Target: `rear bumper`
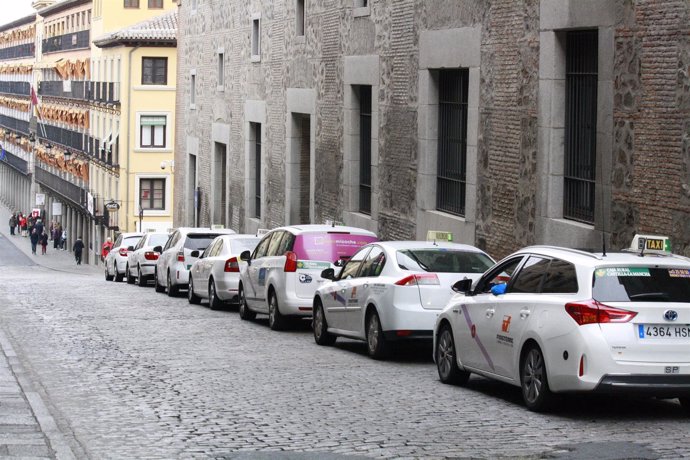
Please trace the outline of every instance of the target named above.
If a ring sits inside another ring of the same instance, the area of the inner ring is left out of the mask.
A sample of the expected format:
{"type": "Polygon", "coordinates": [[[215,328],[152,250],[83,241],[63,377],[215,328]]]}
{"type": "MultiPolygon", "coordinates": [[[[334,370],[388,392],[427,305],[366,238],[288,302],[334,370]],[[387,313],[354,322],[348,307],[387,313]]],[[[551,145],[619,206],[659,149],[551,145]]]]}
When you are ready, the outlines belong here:
{"type": "Polygon", "coordinates": [[[595,389],[596,393],[613,394],[629,393],[632,394],[643,394],[652,396],[667,397],[690,396],[690,375],[605,375],[600,381],[595,389]]]}

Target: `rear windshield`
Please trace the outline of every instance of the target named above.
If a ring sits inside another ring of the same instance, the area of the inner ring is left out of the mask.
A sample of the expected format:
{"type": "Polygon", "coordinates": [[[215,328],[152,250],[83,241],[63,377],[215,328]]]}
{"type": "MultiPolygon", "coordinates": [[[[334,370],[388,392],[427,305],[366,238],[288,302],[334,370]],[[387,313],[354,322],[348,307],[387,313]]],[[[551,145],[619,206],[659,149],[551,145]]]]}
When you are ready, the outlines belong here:
{"type": "Polygon", "coordinates": [[[165,244],[167,242],[169,235],[161,234],[163,235],[151,235],[149,239],[148,245],[153,246],[161,246],[165,244]]]}
{"type": "Polygon", "coordinates": [[[495,263],[489,257],[482,253],[456,250],[451,250],[443,248],[420,249],[402,250],[398,251],[396,255],[398,264],[403,270],[449,273],[483,273],[495,263]]]}
{"type": "Polygon", "coordinates": [[[690,269],[686,268],[625,267],[603,267],[595,270],[593,282],[593,298],[598,301],[607,302],[690,302],[690,269]]]}
{"type": "Polygon", "coordinates": [[[341,259],[348,259],[361,247],[369,243],[377,241],[377,238],[373,236],[338,233],[307,233],[297,236],[293,248],[299,260],[310,260],[334,262],[341,259]]]}
{"type": "Polygon", "coordinates": [[[133,246],[137,244],[141,238],[141,236],[133,236],[129,237],[123,238],[122,245],[120,246],[126,247],[133,246]]]}
{"type": "Polygon", "coordinates": [[[233,253],[239,253],[243,252],[247,250],[252,252],[256,248],[261,238],[244,238],[242,239],[232,239],[230,245],[233,253]]]}
{"type": "Polygon", "coordinates": [[[219,234],[188,234],[184,244],[184,248],[194,250],[203,250],[207,248],[210,244],[219,234]]]}

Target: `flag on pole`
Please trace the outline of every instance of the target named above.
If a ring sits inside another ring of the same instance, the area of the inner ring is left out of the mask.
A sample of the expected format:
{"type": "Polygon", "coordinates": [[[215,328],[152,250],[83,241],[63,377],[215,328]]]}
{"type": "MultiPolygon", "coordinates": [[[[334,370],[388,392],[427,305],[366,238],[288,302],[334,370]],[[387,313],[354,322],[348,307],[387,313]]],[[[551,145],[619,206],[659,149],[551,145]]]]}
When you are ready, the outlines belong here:
{"type": "Polygon", "coordinates": [[[36,106],[37,106],[39,102],[35,91],[32,85],[31,88],[31,100],[33,105],[36,106]]]}

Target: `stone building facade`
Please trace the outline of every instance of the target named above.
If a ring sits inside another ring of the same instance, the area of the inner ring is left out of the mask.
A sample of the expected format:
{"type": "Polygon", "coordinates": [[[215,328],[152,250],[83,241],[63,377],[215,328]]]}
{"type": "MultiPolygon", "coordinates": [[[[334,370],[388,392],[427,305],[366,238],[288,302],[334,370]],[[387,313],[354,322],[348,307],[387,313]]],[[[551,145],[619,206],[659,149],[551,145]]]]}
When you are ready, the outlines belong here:
{"type": "Polygon", "coordinates": [[[224,225],[245,233],[285,224],[320,223],[333,220],[370,229],[386,239],[424,239],[428,230],[452,231],[456,241],[476,244],[498,257],[525,245],[538,243],[601,248],[602,237],[612,249],[626,248],[635,232],[671,235],[675,251],[690,255],[690,195],[688,170],[690,141],[690,6],[686,0],[260,0],[182,0],[179,9],[175,225],[224,225]]]}

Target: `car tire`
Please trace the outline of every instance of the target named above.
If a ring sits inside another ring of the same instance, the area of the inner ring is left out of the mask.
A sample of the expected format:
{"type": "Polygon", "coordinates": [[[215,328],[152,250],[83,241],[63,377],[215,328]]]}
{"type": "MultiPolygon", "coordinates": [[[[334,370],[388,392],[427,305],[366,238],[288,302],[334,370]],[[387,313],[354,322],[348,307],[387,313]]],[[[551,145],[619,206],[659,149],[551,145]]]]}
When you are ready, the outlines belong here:
{"type": "Polygon", "coordinates": [[[242,285],[240,285],[239,288],[238,297],[239,305],[238,309],[239,311],[239,315],[242,320],[254,320],[256,317],[256,312],[250,310],[247,304],[242,285]]]}
{"type": "Polygon", "coordinates": [[[531,345],[526,351],[520,366],[520,380],[523,398],[527,408],[532,411],[537,412],[543,412],[548,410],[553,399],[553,395],[549,388],[546,367],[543,354],[539,347],[535,345],[531,345]]]}
{"type": "Polygon", "coordinates": [[[134,284],[135,282],[135,277],[131,276],[129,267],[127,264],[126,268],[125,273],[127,284],[134,284]]]}
{"type": "Polygon", "coordinates": [[[223,306],[223,302],[217,295],[214,279],[213,281],[212,277],[209,281],[208,291],[209,307],[212,310],[220,310],[223,306]]]}
{"type": "Polygon", "coordinates": [[[147,277],[143,276],[141,272],[141,268],[137,266],[137,285],[140,287],[146,287],[148,283],[147,277]]]}
{"type": "Polygon", "coordinates": [[[201,298],[194,293],[193,284],[193,280],[190,273],[188,292],[188,302],[191,304],[197,305],[201,303],[201,298]]]}
{"type": "Polygon", "coordinates": [[[385,359],[389,354],[390,345],[386,340],[383,333],[380,320],[378,314],[375,310],[368,314],[366,321],[366,334],[367,350],[370,357],[377,360],[385,359]]]}
{"type": "Polygon", "coordinates": [[[154,273],[154,287],[156,292],[161,293],[165,292],[165,286],[159,284],[159,280],[157,274],[157,269],[154,273]]]}
{"type": "Polygon", "coordinates": [[[122,282],[124,278],[124,274],[120,274],[117,270],[117,266],[115,264],[115,274],[114,281],[117,282],[122,282]]]}
{"type": "Polygon", "coordinates": [[[435,360],[439,377],[442,383],[447,384],[462,385],[466,384],[470,376],[470,372],[465,371],[460,369],[457,363],[457,353],[451,327],[447,325],[443,325],[440,329],[436,343],[436,348],[434,351],[435,360]]]}
{"type": "Polygon", "coordinates": [[[316,343],[319,345],[329,346],[334,344],[337,338],[338,337],[328,331],[328,326],[321,300],[317,297],[314,302],[313,327],[314,338],[316,343]]]}
{"type": "Polygon", "coordinates": [[[108,281],[112,281],[114,280],[114,276],[109,274],[109,271],[106,264],[105,271],[105,280],[108,281]]]}
{"type": "Polygon", "coordinates": [[[680,397],[679,399],[682,409],[687,416],[690,416],[690,397],[680,397]]]}
{"type": "Polygon", "coordinates": [[[179,289],[178,287],[173,285],[171,281],[171,278],[169,270],[167,273],[167,279],[166,289],[167,295],[170,297],[174,297],[178,295],[179,289]]]}
{"type": "Polygon", "coordinates": [[[279,306],[275,292],[271,291],[269,295],[269,326],[271,330],[278,331],[285,329],[287,321],[286,317],[280,313],[279,306]]]}

